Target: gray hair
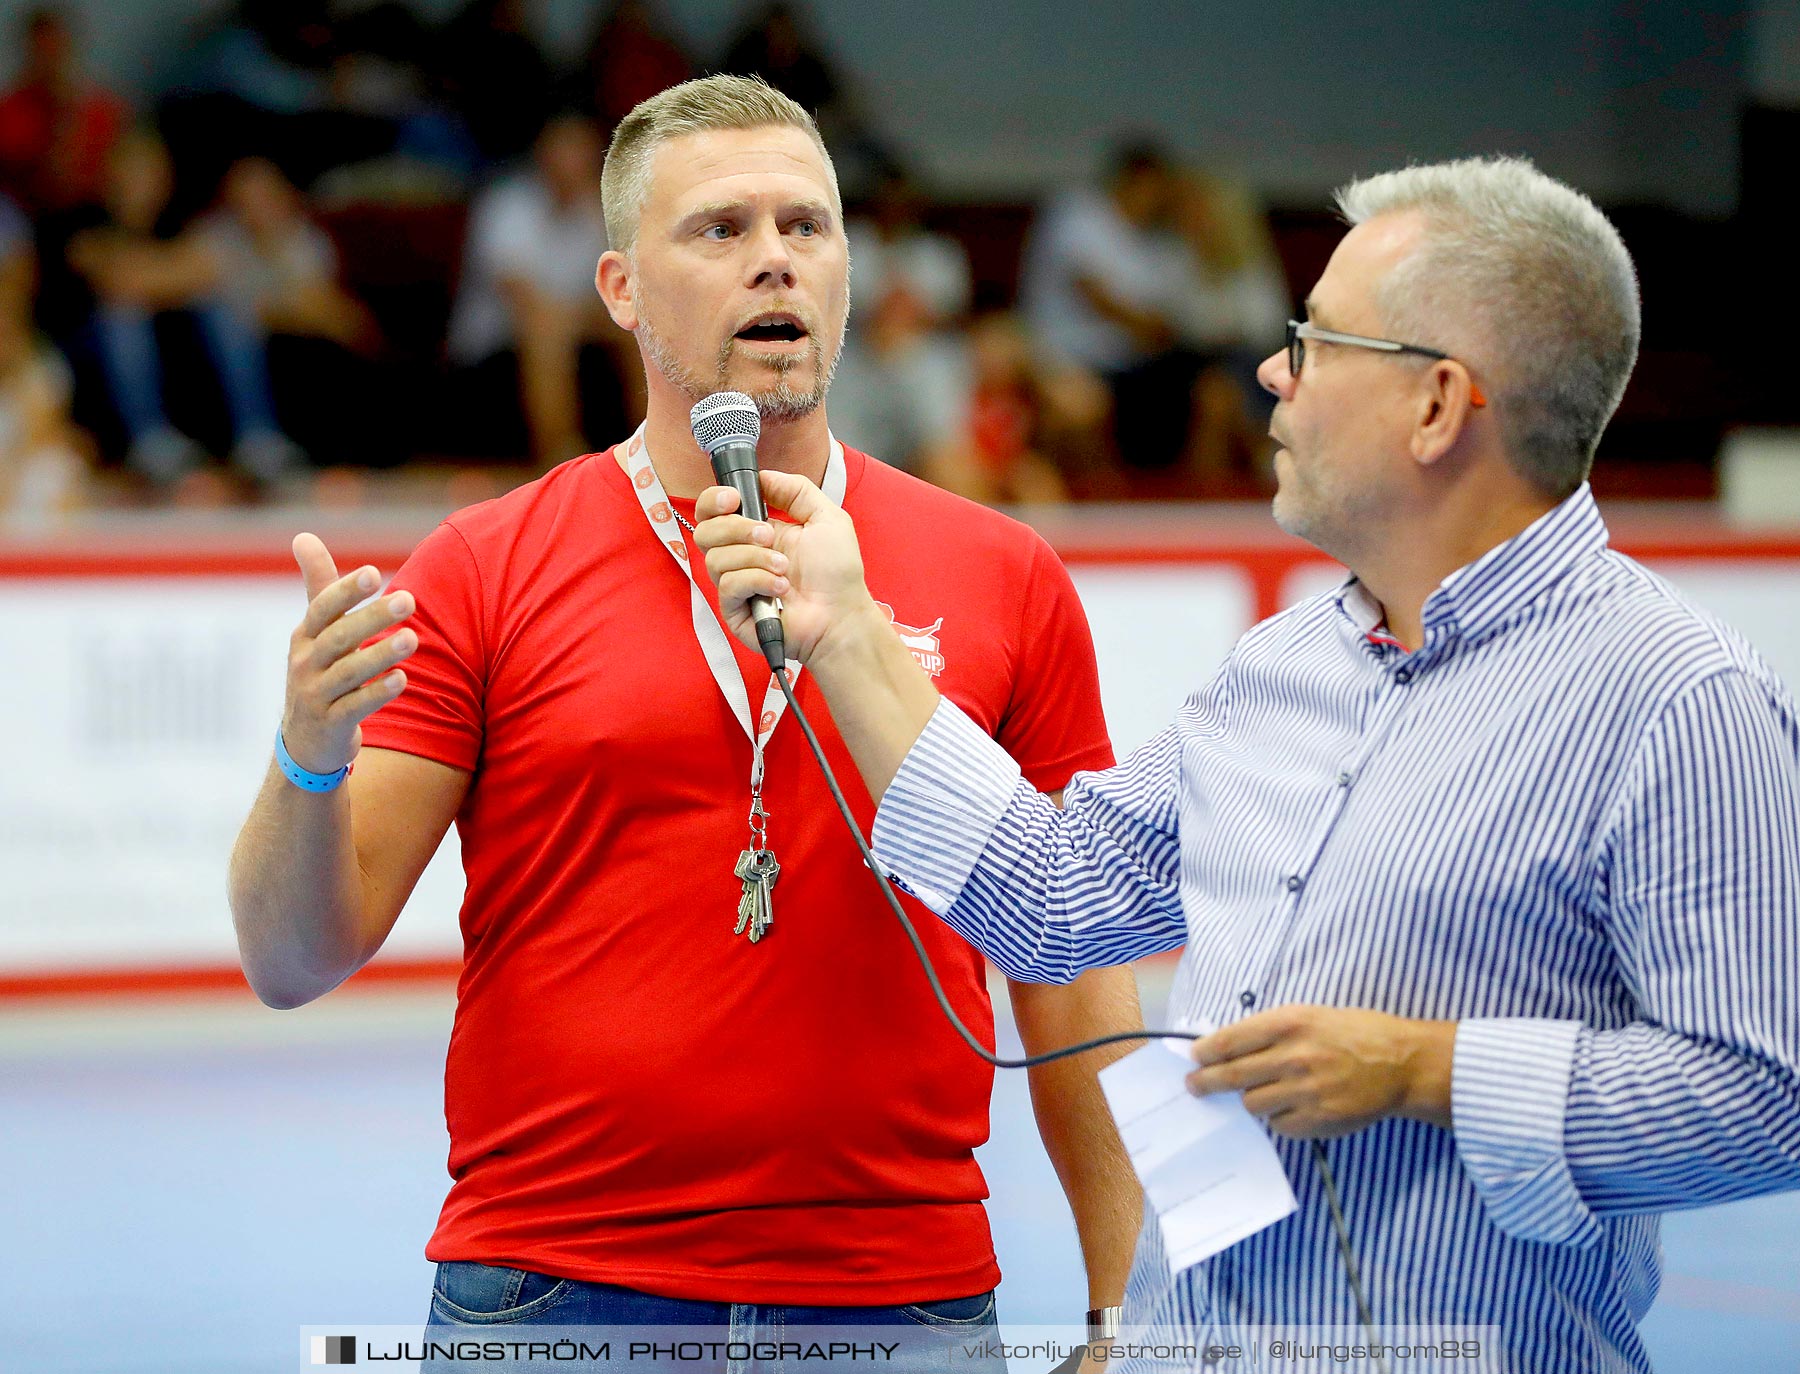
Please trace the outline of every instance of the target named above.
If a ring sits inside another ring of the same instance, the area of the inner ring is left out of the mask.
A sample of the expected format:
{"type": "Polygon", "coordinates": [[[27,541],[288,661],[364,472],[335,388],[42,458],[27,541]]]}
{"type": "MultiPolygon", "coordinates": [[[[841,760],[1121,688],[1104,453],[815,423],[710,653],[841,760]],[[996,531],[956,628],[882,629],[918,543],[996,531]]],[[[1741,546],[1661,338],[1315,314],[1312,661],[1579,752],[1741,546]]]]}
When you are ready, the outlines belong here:
{"type": "Polygon", "coordinates": [[[602,172],[603,208],[609,246],[629,255],[634,248],[641,212],[648,196],[651,166],[658,148],[670,138],[714,130],[744,130],[778,126],[796,128],[807,134],[820,152],[830,183],[833,208],[842,214],[835,169],[815,122],[803,107],[759,78],[730,75],[716,75],[682,82],[640,103],[620,122],[612,137],[602,172]]]}
{"type": "Polygon", "coordinates": [[[1636,359],[1642,324],[1635,266],[1616,229],[1589,199],[1520,158],[1492,156],[1408,168],[1352,182],[1337,192],[1337,208],[1352,226],[1384,214],[1418,211],[1424,218],[1424,244],[1388,272],[1375,297],[1386,328],[1404,341],[1440,348],[1470,365],[1487,395],[1514,470],[1544,492],[1561,499],[1586,479],[1601,434],[1619,402],[1636,359]]]}

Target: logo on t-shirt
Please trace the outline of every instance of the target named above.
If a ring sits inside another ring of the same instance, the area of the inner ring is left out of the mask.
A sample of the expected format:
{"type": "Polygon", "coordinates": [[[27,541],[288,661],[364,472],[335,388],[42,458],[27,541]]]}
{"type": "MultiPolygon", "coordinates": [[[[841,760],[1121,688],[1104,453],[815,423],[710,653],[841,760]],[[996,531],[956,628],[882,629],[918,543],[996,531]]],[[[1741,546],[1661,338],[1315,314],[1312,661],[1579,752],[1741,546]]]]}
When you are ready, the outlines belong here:
{"type": "Polygon", "coordinates": [[[887,616],[902,641],[922,668],[935,678],[946,666],[938,635],[944,621],[941,616],[929,626],[920,628],[902,624],[895,619],[892,607],[884,603],[876,602],[887,616]]]}

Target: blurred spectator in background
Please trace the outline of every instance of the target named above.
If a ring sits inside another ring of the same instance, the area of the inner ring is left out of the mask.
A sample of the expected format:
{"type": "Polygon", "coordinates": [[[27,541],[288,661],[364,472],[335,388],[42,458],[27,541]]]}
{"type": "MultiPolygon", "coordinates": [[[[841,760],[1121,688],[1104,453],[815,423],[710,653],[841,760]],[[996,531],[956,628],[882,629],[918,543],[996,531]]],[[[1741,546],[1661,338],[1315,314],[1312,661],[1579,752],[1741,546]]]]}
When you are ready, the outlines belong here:
{"type": "Polygon", "coordinates": [[[923,475],[941,487],[985,503],[1045,504],[1063,502],[1070,495],[1063,469],[1079,470],[1104,443],[1103,429],[1109,412],[1104,388],[1089,374],[1078,370],[1054,371],[1037,357],[1022,322],[1008,313],[992,313],[977,321],[968,335],[973,387],[958,430],[926,456],[923,475]]]}
{"type": "Polygon", "coordinates": [[[200,238],[214,259],[218,280],[226,296],[271,333],[326,340],[349,352],[373,353],[379,345],[379,334],[367,309],[337,283],[336,253],[329,238],[307,215],[299,192],[270,160],[247,157],[232,166],[220,188],[220,209],[200,225],[200,238]]]}
{"type": "Polygon", "coordinates": [[[783,0],[775,0],[752,15],[731,41],[721,65],[726,73],[759,76],[818,117],[839,101],[840,85],[816,45],[806,35],[793,5],[783,0]]]}
{"type": "Polygon", "coordinates": [[[461,118],[484,162],[491,167],[526,155],[552,111],[556,75],[531,32],[527,0],[470,0],[439,31],[435,48],[435,68],[442,97],[461,118]]]}
{"type": "Polygon", "coordinates": [[[1195,409],[1193,392],[1204,360],[1183,341],[1184,318],[1195,306],[1193,249],[1173,230],[1180,180],[1176,170],[1158,147],[1136,142],[1118,151],[1104,190],[1080,189],[1061,194],[1043,213],[1028,240],[1021,282],[1021,302],[1037,340],[1062,362],[1088,369],[1103,380],[1111,394],[1117,457],[1129,468],[1155,471],[1175,468],[1188,457],[1195,409]]]}
{"type": "Polygon", "coordinates": [[[33,299],[35,287],[35,254],[30,223],[15,202],[0,190],[0,301],[22,300],[29,306],[33,299]]]}
{"type": "Polygon", "coordinates": [[[857,306],[854,325],[845,339],[833,385],[834,418],[846,433],[855,433],[893,465],[918,473],[926,453],[947,443],[964,425],[970,393],[967,351],[962,332],[971,301],[970,269],[966,254],[958,241],[924,228],[919,190],[904,172],[890,167],[878,187],[866,217],[850,221],[848,228],[857,306]]]}
{"type": "MultiPolygon", "coordinates": [[[[453,363],[477,372],[468,391],[475,417],[522,408],[532,455],[546,467],[588,450],[584,432],[597,444],[637,422],[643,414],[642,378],[632,337],[613,324],[594,287],[598,261],[607,246],[599,183],[604,149],[596,126],[586,117],[565,115],[552,120],[537,139],[532,170],[494,185],[478,199],[472,211],[462,277],[450,325],[449,354],[453,363]]],[[[484,436],[491,452],[517,451],[516,436],[484,436]]]]}
{"type": "Polygon", "coordinates": [[[78,507],[84,499],[88,443],[68,418],[72,387],[68,367],[56,349],[36,334],[30,316],[13,305],[0,304],[0,525],[13,530],[37,528],[78,507]]]}
{"type": "Polygon", "coordinates": [[[261,333],[223,294],[220,265],[201,234],[181,231],[168,213],[173,177],[167,149],[152,133],[135,131],[121,139],[108,161],[104,206],[69,240],[68,261],[92,293],[91,337],[113,404],[128,433],[127,465],[159,486],[167,487],[203,467],[206,454],[197,441],[172,426],[164,407],[164,334],[181,314],[192,323],[219,382],[229,414],[232,465],[257,483],[268,484],[304,465],[304,454],[276,425],[261,333]]]}
{"type": "Polygon", "coordinates": [[[296,116],[327,104],[333,39],[328,0],[239,0],[222,14],[207,20],[192,49],[182,60],[180,85],[199,91],[232,95],[256,110],[296,116]]]}
{"type": "Polygon", "coordinates": [[[22,65],[15,85],[0,98],[0,189],[11,193],[30,215],[53,215],[100,201],[106,158],[128,123],[129,113],[124,101],[88,81],[82,71],[71,22],[58,10],[45,8],[28,11],[21,26],[22,65]]]}
{"type": "Polygon", "coordinates": [[[364,184],[403,197],[447,188],[459,192],[476,170],[479,153],[461,118],[433,97],[430,78],[423,65],[431,51],[432,34],[420,17],[400,0],[381,0],[335,15],[329,90],[335,117],[353,130],[358,124],[378,126],[365,140],[377,149],[359,163],[343,160],[336,167],[356,166],[365,170],[364,184]]]}
{"type": "Polygon", "coordinates": [[[1193,267],[1185,297],[1176,302],[1177,328],[1185,344],[1196,352],[1200,362],[1190,454],[1194,468],[1204,477],[1216,478],[1242,466],[1261,474],[1273,452],[1267,431],[1274,400],[1256,380],[1257,366],[1281,341],[1293,302],[1263,210],[1246,187],[1214,176],[1191,174],[1181,178],[1176,195],[1175,226],[1190,247],[1193,267]]]}
{"type": "Polygon", "coordinates": [[[212,281],[235,316],[264,337],[277,414],[294,417],[290,430],[300,430],[310,449],[339,458],[366,448],[372,430],[383,434],[371,364],[381,346],[380,333],[368,308],[340,285],[336,250],[328,236],[309,218],[299,192],[270,160],[250,157],[232,165],[220,189],[219,208],[196,227],[196,236],[211,261],[212,281]]]}
{"type": "Polygon", "coordinates": [[[304,186],[343,168],[382,167],[396,157],[435,165],[460,186],[477,160],[474,147],[453,113],[430,102],[420,61],[429,48],[429,30],[407,7],[391,0],[338,15],[329,0],[242,0],[222,19],[207,24],[179,65],[175,88],[158,106],[158,123],[176,158],[178,211],[192,212],[210,201],[226,169],[243,156],[267,156],[304,186]]]}
{"type": "Polygon", "coordinates": [[[831,153],[845,202],[858,202],[871,197],[884,171],[894,165],[894,155],[875,135],[850,92],[804,24],[797,6],[784,0],[774,0],[754,12],[728,46],[719,68],[723,73],[759,76],[812,113],[831,153]]]}
{"type": "Polygon", "coordinates": [[[0,525],[15,528],[37,525],[78,505],[82,495],[86,445],[68,417],[72,386],[68,367],[54,348],[37,336],[32,317],[34,268],[28,223],[9,199],[0,194],[0,525]]]}
{"type": "MultiPolygon", "coordinates": [[[[128,466],[165,488],[206,467],[209,446],[264,486],[305,466],[307,449],[360,462],[390,460],[397,433],[366,422],[400,351],[429,391],[452,365],[447,450],[551,465],[636,422],[644,403],[631,344],[599,306],[591,278],[605,243],[598,184],[605,129],[648,95],[690,76],[693,64],[655,0],[616,0],[599,10],[579,64],[561,83],[533,32],[533,0],[463,0],[436,30],[402,0],[233,0],[180,58],[180,79],[157,113],[173,157],[127,129],[125,103],[82,79],[73,26],[57,8],[35,8],[21,21],[21,71],[0,104],[0,178],[35,225],[40,273],[35,316],[76,363],[78,412],[113,450],[120,427],[128,466]],[[436,314],[410,346],[412,314],[370,289],[396,344],[387,349],[368,309],[340,284],[336,249],[309,217],[297,184],[340,203],[460,203],[469,176],[531,153],[531,163],[482,193],[443,251],[463,258],[457,281],[438,268],[436,314]],[[600,123],[549,116],[558,106],[590,110],[600,123]],[[89,409],[103,391],[121,425],[89,409]],[[216,198],[216,209],[187,233],[179,227],[216,198]]],[[[1031,501],[1128,494],[1116,466],[1212,480],[1263,461],[1268,411],[1253,368],[1281,330],[1289,302],[1261,215],[1240,188],[1184,174],[1148,143],[1120,149],[1104,187],[1064,194],[1041,214],[1028,243],[1020,299],[1037,348],[1012,319],[987,320],[970,350],[971,268],[960,242],[925,228],[921,194],[871,132],[798,3],[755,1],[721,61],[723,70],[759,74],[817,114],[847,193],[868,208],[851,226],[858,311],[833,390],[841,421],[900,464],[981,501],[1031,501]]]]}
{"type": "Polygon", "coordinates": [[[178,181],[172,193],[178,217],[193,213],[211,200],[225,170],[238,158],[255,153],[276,158],[307,182],[325,168],[368,155],[372,147],[357,141],[343,146],[338,132],[311,125],[310,117],[330,104],[329,69],[333,45],[326,0],[240,0],[231,8],[202,22],[175,68],[173,89],[157,108],[157,124],[172,153],[178,181]]]}
{"type": "Polygon", "coordinates": [[[610,131],[629,111],[644,100],[695,75],[693,65],[681,44],[669,33],[667,23],[648,0],[621,0],[600,13],[590,37],[576,78],[581,88],[573,93],[575,103],[592,111],[603,130],[610,131]]]}

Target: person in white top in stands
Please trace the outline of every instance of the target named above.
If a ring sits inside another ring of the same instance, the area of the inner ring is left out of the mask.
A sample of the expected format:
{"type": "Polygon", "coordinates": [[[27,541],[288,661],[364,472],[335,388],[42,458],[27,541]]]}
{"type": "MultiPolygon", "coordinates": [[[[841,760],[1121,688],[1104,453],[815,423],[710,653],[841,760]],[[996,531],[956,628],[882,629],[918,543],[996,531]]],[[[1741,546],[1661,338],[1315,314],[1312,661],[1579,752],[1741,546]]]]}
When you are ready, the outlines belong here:
{"type": "Polygon", "coordinates": [[[517,353],[521,402],[535,460],[546,466],[586,451],[578,371],[579,356],[585,345],[603,349],[625,393],[625,408],[633,424],[643,415],[642,383],[633,352],[628,367],[621,364],[631,337],[614,325],[593,291],[594,264],[608,248],[599,186],[603,148],[598,131],[589,119],[570,115],[551,120],[535,144],[532,170],[493,185],[478,199],[472,211],[462,277],[450,325],[448,351],[452,363],[472,368],[513,350],[517,353]]]}
{"type": "Polygon", "coordinates": [[[971,305],[971,274],[966,252],[954,238],[928,230],[922,222],[920,190],[902,170],[892,167],[883,178],[866,217],[850,221],[846,228],[852,252],[860,328],[846,339],[832,394],[845,428],[897,466],[921,475],[928,455],[961,430],[969,408],[971,382],[967,340],[963,329],[971,305]]]}

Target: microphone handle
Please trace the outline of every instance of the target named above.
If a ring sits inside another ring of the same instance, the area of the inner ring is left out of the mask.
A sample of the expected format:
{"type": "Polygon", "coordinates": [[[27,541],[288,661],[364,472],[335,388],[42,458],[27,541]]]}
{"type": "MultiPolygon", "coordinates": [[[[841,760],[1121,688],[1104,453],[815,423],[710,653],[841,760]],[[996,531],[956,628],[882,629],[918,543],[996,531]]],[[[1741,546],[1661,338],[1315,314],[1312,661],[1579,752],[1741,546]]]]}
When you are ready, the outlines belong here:
{"type": "Polygon", "coordinates": [[[760,522],[767,520],[766,508],[761,494],[757,471],[753,469],[737,469],[728,474],[726,484],[740,495],[740,513],[752,520],[760,522]]]}
{"type": "Polygon", "coordinates": [[[759,486],[755,444],[733,439],[722,444],[710,455],[717,482],[736,490],[740,497],[740,513],[756,521],[766,520],[766,509],[759,486]]]}
{"type": "MultiPolygon", "coordinates": [[[[766,521],[767,513],[760,489],[754,444],[741,441],[727,441],[711,452],[711,460],[715,476],[719,483],[735,490],[740,495],[740,514],[759,522],[766,521]]],[[[786,659],[783,631],[778,608],[770,598],[754,595],[748,604],[756,626],[759,645],[772,670],[784,667],[786,659]]]]}

